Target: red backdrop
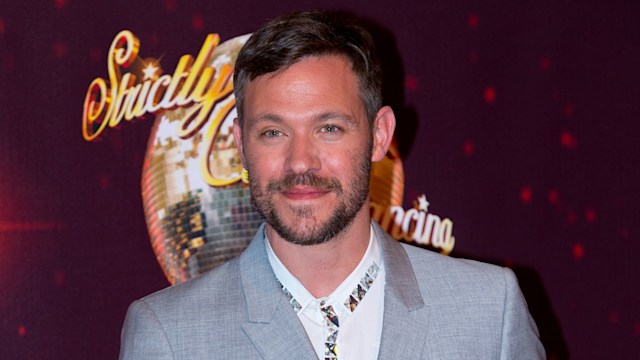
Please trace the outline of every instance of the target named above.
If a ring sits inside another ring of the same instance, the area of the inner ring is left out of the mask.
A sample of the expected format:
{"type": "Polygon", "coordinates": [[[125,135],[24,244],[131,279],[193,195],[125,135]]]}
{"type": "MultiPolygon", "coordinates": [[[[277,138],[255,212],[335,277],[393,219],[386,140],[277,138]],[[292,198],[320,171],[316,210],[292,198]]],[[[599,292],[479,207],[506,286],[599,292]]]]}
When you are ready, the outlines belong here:
{"type": "Polygon", "coordinates": [[[251,32],[267,19],[288,11],[315,8],[340,8],[371,20],[386,64],[385,98],[396,110],[399,120],[398,138],[406,174],[405,207],[409,207],[418,194],[427,193],[431,212],[453,219],[456,244],[453,254],[512,267],[516,271],[550,357],[635,359],[640,357],[640,266],[638,260],[638,152],[635,147],[640,111],[640,28],[637,24],[639,10],[633,1],[578,5],[570,1],[538,1],[517,5],[509,1],[352,2],[315,0],[265,2],[153,0],[133,2],[121,0],[100,1],[52,0],[35,3],[14,1],[0,3],[0,354],[7,359],[113,359],[118,353],[120,328],[129,302],[168,285],[149,246],[140,194],[140,177],[146,142],[153,120],[152,116],[109,132],[102,142],[85,142],[81,135],[82,103],[89,83],[97,76],[106,77],[106,52],[116,32],[130,28],[140,39],[142,56],[162,57],[162,66],[170,72],[182,54],[197,54],[207,32],[218,32],[223,40],[251,32]]]}

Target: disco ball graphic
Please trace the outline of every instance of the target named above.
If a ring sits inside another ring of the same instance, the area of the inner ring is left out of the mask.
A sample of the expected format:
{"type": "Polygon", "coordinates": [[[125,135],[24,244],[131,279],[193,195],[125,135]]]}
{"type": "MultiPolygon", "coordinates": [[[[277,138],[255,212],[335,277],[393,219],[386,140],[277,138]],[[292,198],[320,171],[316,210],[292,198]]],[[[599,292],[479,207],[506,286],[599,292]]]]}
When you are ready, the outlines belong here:
{"type": "MultiPolygon", "coordinates": [[[[251,240],[262,221],[258,213],[252,208],[248,185],[239,180],[223,187],[213,187],[204,180],[201,162],[204,156],[211,172],[221,179],[234,179],[240,176],[242,169],[232,132],[233,119],[237,116],[234,109],[226,115],[214,136],[210,152],[207,140],[208,123],[191,137],[184,139],[177,135],[189,108],[177,108],[157,115],[148,143],[142,174],[142,194],[146,220],[153,250],[168,280],[173,284],[185,281],[229,260],[243,251],[251,240]]],[[[228,41],[218,46],[211,55],[209,66],[218,71],[225,64],[233,65],[239,50],[249,36],[245,35],[228,41]]],[[[210,116],[216,116],[217,107],[210,116]]],[[[232,95],[225,101],[233,101],[232,95]]]]}
{"type": "MultiPolygon", "coordinates": [[[[263,220],[251,205],[249,186],[239,179],[221,187],[209,185],[203,175],[203,158],[211,173],[217,178],[230,181],[241,177],[242,168],[232,131],[233,121],[237,115],[235,107],[228,111],[224,105],[234,100],[232,94],[224,103],[214,109],[209,119],[219,115],[225,116],[210,142],[212,134],[208,123],[193,135],[184,139],[177,135],[190,109],[185,107],[157,114],[148,143],[142,174],[142,195],[147,226],[153,250],[166,277],[174,285],[199,275],[221,264],[238,255],[245,249],[263,220]]],[[[401,160],[395,142],[384,160],[373,165],[371,184],[372,213],[388,207],[402,204],[404,179],[401,160]]],[[[245,35],[225,42],[215,49],[208,65],[217,71],[226,64],[233,65],[240,49],[250,35],[245,35]]]]}

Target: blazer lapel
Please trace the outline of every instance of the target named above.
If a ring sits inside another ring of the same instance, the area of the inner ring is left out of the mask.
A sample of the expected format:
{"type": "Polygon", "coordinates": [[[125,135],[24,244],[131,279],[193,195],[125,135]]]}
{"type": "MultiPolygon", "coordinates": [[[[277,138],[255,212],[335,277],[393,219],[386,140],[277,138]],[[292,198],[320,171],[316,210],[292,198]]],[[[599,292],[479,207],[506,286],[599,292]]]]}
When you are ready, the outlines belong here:
{"type": "Polygon", "coordinates": [[[242,325],[244,331],[263,358],[267,360],[299,359],[318,360],[315,352],[306,334],[305,330],[281,289],[278,281],[269,264],[264,243],[265,239],[264,223],[247,249],[240,257],[240,271],[245,295],[248,317],[248,321],[242,325]]]}
{"type": "Polygon", "coordinates": [[[427,329],[430,311],[429,307],[425,305],[420,289],[408,256],[400,243],[393,239],[374,222],[373,227],[380,242],[386,275],[383,327],[378,359],[420,359],[425,345],[427,333],[417,329],[427,329]]]}

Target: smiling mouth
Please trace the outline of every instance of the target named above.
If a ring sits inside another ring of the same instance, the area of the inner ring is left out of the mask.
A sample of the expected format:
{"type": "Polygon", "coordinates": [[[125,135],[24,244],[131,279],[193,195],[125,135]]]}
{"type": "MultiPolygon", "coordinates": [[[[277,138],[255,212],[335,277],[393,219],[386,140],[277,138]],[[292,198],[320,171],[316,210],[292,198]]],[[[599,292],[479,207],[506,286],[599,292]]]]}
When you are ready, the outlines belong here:
{"type": "Polygon", "coordinates": [[[330,190],[323,189],[319,189],[314,187],[306,186],[295,186],[291,188],[280,192],[281,194],[288,199],[293,200],[311,200],[319,198],[331,192],[330,190]]]}
{"type": "Polygon", "coordinates": [[[334,192],[339,196],[342,192],[342,188],[340,182],[334,178],[323,178],[311,173],[305,174],[289,174],[279,181],[273,181],[268,184],[267,191],[273,194],[279,193],[287,199],[296,201],[305,200],[312,200],[320,198],[327,194],[334,192]]]}

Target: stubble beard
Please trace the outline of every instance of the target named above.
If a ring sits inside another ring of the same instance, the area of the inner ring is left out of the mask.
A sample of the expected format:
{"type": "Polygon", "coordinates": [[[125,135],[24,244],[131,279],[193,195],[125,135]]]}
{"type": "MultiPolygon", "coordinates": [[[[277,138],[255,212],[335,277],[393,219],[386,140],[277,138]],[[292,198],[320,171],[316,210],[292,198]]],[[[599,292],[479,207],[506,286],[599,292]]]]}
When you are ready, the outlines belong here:
{"type": "Polygon", "coordinates": [[[324,243],[334,238],[350,226],[365,202],[369,192],[369,187],[371,164],[371,144],[358,165],[345,190],[338,179],[320,177],[312,173],[286,175],[282,180],[270,181],[264,189],[260,187],[256,179],[252,178],[249,170],[249,180],[254,207],[259,213],[283,239],[291,243],[299,245],[315,245],[324,243]],[[338,202],[332,213],[326,221],[316,218],[318,208],[310,205],[295,206],[289,205],[288,223],[274,206],[274,196],[281,196],[282,192],[301,185],[309,186],[322,191],[333,192],[338,202]]]}

